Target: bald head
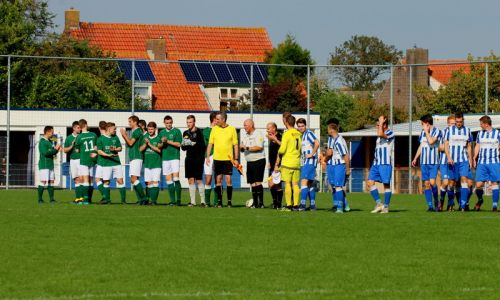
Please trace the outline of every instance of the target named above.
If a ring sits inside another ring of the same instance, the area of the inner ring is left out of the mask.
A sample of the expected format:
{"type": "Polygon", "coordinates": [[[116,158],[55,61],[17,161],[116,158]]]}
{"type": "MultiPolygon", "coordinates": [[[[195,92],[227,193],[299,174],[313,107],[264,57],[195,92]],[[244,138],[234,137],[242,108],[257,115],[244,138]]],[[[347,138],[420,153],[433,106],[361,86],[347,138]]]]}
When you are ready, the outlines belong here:
{"type": "Polygon", "coordinates": [[[252,119],[246,119],[244,122],[244,127],[245,131],[249,134],[253,132],[255,130],[254,123],[252,119]]]}

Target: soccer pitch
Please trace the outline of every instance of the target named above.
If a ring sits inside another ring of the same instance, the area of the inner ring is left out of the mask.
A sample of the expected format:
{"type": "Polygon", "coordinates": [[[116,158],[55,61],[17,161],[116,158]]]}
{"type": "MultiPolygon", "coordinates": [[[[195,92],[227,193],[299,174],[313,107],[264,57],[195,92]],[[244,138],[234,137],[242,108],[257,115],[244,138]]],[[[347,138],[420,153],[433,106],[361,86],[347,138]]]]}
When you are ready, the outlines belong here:
{"type": "MultiPolygon", "coordinates": [[[[235,192],[234,208],[228,209],[128,205],[84,206],[70,204],[73,195],[72,191],[56,191],[57,204],[37,205],[35,190],[0,191],[0,299],[140,299],[189,298],[206,299],[357,298],[398,299],[406,298],[471,299],[498,298],[500,288],[498,276],[500,272],[499,239],[500,214],[490,212],[491,200],[487,197],[483,212],[457,212],[427,213],[423,196],[395,195],[388,215],[369,214],[374,204],[368,194],[348,194],[352,212],[340,215],[329,212],[330,196],[321,192],[318,197],[319,210],[315,212],[282,212],[269,209],[248,209],[242,206],[251,193],[235,192]]],[[[160,201],[166,203],[166,193],[162,191],[160,201]]],[[[270,194],[266,193],[266,205],[270,204],[270,194]]],[[[183,202],[187,203],[188,194],[183,192],[183,202]]],[[[136,198],[128,193],[128,202],[136,198]]],[[[113,191],[115,203],[119,195],[113,191]]]]}

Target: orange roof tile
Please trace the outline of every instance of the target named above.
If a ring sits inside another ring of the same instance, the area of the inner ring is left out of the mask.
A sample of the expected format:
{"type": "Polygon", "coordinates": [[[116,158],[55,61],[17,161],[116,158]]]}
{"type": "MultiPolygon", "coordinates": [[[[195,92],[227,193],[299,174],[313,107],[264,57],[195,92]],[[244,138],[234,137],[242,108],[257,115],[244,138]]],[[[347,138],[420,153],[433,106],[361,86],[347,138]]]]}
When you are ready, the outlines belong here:
{"type": "MultiPolygon", "coordinates": [[[[146,47],[146,40],[154,38],[164,38],[166,42],[167,60],[215,60],[263,62],[266,52],[272,50],[272,45],[265,28],[215,27],[171,25],[125,24],[80,22],[80,28],[71,30],[68,34],[79,39],[84,39],[106,51],[114,52],[118,58],[129,58],[148,59],[146,47]]],[[[202,92],[197,84],[187,83],[179,65],[174,63],[165,64],[159,63],[149,63],[157,81],[153,85],[153,94],[155,109],[176,110],[208,110],[209,106],[202,92]]]]}
{"type": "Polygon", "coordinates": [[[431,76],[442,84],[448,84],[454,72],[462,71],[466,73],[470,73],[470,63],[465,60],[429,60],[430,65],[428,67],[429,76],[431,76]],[[445,64],[447,63],[459,63],[457,64],[445,64]]]}

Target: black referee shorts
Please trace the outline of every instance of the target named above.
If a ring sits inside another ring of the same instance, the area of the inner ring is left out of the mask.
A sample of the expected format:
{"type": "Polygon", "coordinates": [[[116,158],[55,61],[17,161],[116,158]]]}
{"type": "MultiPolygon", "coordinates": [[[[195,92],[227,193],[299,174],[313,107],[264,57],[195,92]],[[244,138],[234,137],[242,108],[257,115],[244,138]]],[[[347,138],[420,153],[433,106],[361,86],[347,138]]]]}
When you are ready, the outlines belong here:
{"type": "Polygon", "coordinates": [[[247,183],[251,184],[257,182],[263,182],[264,172],[265,171],[266,159],[264,159],[266,158],[255,161],[247,162],[247,168],[246,173],[247,179],[247,183]]]}
{"type": "Polygon", "coordinates": [[[232,161],[228,161],[216,160],[214,158],[214,170],[215,176],[220,175],[232,175],[233,166],[231,162],[232,161]]]}

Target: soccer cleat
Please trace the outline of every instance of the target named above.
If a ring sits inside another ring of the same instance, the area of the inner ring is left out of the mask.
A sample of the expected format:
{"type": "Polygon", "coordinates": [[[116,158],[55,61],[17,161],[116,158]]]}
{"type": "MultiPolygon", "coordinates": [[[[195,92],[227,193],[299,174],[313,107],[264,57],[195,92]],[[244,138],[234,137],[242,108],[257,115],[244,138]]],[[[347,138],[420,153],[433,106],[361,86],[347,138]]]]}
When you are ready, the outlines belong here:
{"type": "Polygon", "coordinates": [[[480,210],[482,203],[478,201],[475,205],[474,208],[475,211],[480,211],[480,210]]]}
{"type": "Polygon", "coordinates": [[[447,207],[447,211],[452,212],[454,211],[454,206],[452,205],[448,205],[447,207]]]}
{"type": "Polygon", "coordinates": [[[437,207],[437,210],[435,211],[440,212],[443,210],[442,204],[440,202],[437,207]]]}
{"type": "Polygon", "coordinates": [[[384,207],[382,203],[377,203],[379,204],[376,204],[375,208],[370,212],[372,213],[376,213],[383,212],[381,211],[385,208],[384,207]]]}
{"type": "Polygon", "coordinates": [[[38,204],[43,204],[45,202],[42,200],[38,200],[38,204]]]}
{"type": "Polygon", "coordinates": [[[56,200],[50,200],[50,204],[55,204],[56,202],[56,200]]]}
{"type": "Polygon", "coordinates": [[[389,212],[389,208],[387,207],[383,207],[381,212],[379,213],[384,214],[390,213],[389,212]]]}
{"type": "Polygon", "coordinates": [[[291,212],[292,211],[291,207],[285,206],[281,208],[280,211],[287,212],[291,212]]]}
{"type": "Polygon", "coordinates": [[[292,210],[295,211],[299,211],[299,207],[300,206],[296,205],[294,206],[293,206],[292,210]]]}
{"type": "Polygon", "coordinates": [[[345,212],[343,210],[339,209],[338,209],[334,212],[337,214],[342,214],[345,212]]]}
{"type": "Polygon", "coordinates": [[[436,211],[433,207],[429,207],[427,210],[427,212],[435,212],[436,211]]]}
{"type": "Polygon", "coordinates": [[[228,201],[227,208],[232,208],[232,202],[230,201],[228,201]]]}
{"type": "Polygon", "coordinates": [[[306,209],[304,205],[303,207],[302,203],[300,206],[299,204],[298,211],[305,211],[306,209]]]}
{"type": "Polygon", "coordinates": [[[200,205],[200,207],[205,208],[206,206],[206,205],[203,201],[200,205]]]}
{"type": "Polygon", "coordinates": [[[351,210],[349,206],[350,205],[346,205],[344,208],[344,212],[349,212],[351,210]]]}
{"type": "Polygon", "coordinates": [[[498,210],[498,208],[497,207],[493,207],[492,210],[492,212],[497,212],[498,210]]]}
{"type": "Polygon", "coordinates": [[[191,203],[190,204],[189,202],[188,207],[195,207],[195,205],[191,203]]]}
{"type": "Polygon", "coordinates": [[[87,201],[80,202],[84,205],[88,205],[91,203],[88,201],[87,201]]]}
{"type": "Polygon", "coordinates": [[[110,201],[104,199],[100,201],[99,204],[101,205],[105,205],[110,204],[110,201]]]}
{"type": "Polygon", "coordinates": [[[223,206],[222,201],[219,201],[216,206],[218,208],[222,208],[223,206]]]}
{"type": "Polygon", "coordinates": [[[465,210],[463,211],[470,211],[470,208],[468,203],[463,209],[465,210]]]}

